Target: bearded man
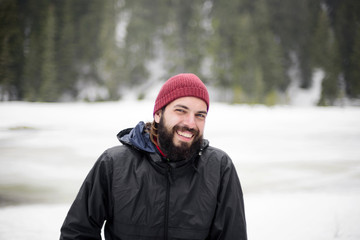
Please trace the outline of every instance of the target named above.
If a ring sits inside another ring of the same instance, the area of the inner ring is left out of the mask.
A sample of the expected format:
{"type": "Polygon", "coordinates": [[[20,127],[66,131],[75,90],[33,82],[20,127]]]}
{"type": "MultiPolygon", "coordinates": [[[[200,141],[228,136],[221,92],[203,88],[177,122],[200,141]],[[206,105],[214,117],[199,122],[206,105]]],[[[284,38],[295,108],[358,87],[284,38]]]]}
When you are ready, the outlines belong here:
{"type": "Polygon", "coordinates": [[[242,189],[234,166],[229,156],[224,152],[209,145],[208,141],[203,138],[206,117],[209,109],[209,94],[203,82],[194,74],[184,73],[173,76],[164,83],[156,99],[153,114],[154,119],[152,123],[139,122],[134,128],[121,131],[117,136],[122,145],[108,149],[101,155],[88,175],[70,209],[61,229],[60,240],[75,239],[101,239],[101,230],[104,224],[105,239],[112,240],[158,240],[162,239],[175,240],[247,240],[247,234],[242,189]]]}

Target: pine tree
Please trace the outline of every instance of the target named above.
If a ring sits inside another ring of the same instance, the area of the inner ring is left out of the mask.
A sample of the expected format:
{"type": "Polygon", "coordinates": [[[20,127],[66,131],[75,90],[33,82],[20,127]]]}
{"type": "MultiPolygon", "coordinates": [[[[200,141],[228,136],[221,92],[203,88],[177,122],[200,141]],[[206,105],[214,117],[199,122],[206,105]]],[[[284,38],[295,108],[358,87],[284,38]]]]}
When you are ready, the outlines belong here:
{"type": "Polygon", "coordinates": [[[277,39],[275,34],[271,30],[269,23],[269,17],[268,8],[264,0],[257,0],[255,4],[254,14],[253,16],[255,23],[256,35],[258,43],[257,60],[261,66],[262,78],[263,83],[260,86],[262,87],[258,90],[263,91],[259,95],[257,99],[258,102],[264,103],[268,102],[268,104],[273,105],[273,98],[277,91],[284,90],[287,85],[284,66],[283,63],[283,53],[281,48],[280,43],[277,39]],[[266,98],[269,101],[265,101],[266,98]]]}
{"type": "Polygon", "coordinates": [[[339,76],[341,71],[341,67],[338,48],[338,44],[335,37],[333,32],[329,30],[329,34],[328,37],[323,44],[325,45],[325,51],[327,59],[324,64],[325,76],[322,82],[322,88],[321,97],[318,104],[324,106],[334,105],[335,101],[339,96],[339,76]]]}
{"type": "Polygon", "coordinates": [[[326,44],[323,43],[329,41],[330,34],[331,32],[331,28],[327,12],[325,8],[319,13],[318,18],[315,24],[314,33],[312,40],[311,48],[312,56],[311,54],[312,59],[311,60],[313,67],[314,68],[319,68],[324,69],[326,63],[329,59],[328,53],[326,48],[326,44]]]}
{"type": "Polygon", "coordinates": [[[35,101],[39,100],[39,90],[41,86],[42,78],[41,70],[42,68],[42,62],[43,43],[44,38],[42,38],[44,22],[46,14],[47,1],[44,0],[40,1],[31,0],[33,1],[28,1],[24,7],[26,14],[24,20],[25,21],[24,25],[26,29],[26,38],[24,42],[25,65],[24,68],[23,82],[24,100],[31,101],[35,101]]]}
{"type": "Polygon", "coordinates": [[[354,41],[353,50],[350,56],[350,64],[349,62],[350,68],[349,66],[348,82],[349,86],[348,87],[349,96],[352,98],[360,98],[360,21],[359,21],[355,30],[354,36],[355,34],[354,41]]]}
{"type": "MultiPolygon", "coordinates": [[[[280,0],[268,0],[267,3],[270,15],[270,22],[269,20],[270,27],[278,39],[283,49],[285,67],[289,68],[292,63],[290,55],[295,53],[299,60],[300,80],[301,80],[300,84],[302,88],[309,88],[311,84],[312,69],[311,62],[311,46],[314,22],[316,21],[318,12],[320,7],[320,0],[305,0],[301,1],[293,0],[284,1],[280,0]]],[[[290,81],[287,78],[285,84],[290,81]]]]}
{"type": "Polygon", "coordinates": [[[230,70],[233,75],[233,87],[242,89],[242,96],[236,96],[234,97],[241,100],[239,101],[233,101],[239,103],[258,103],[263,93],[264,87],[264,82],[263,70],[260,63],[257,58],[257,54],[259,50],[259,47],[255,32],[255,26],[251,15],[247,13],[239,15],[240,24],[237,26],[234,36],[233,43],[234,49],[229,48],[231,55],[232,62],[230,70]]]}
{"type": "Polygon", "coordinates": [[[55,20],[54,7],[51,3],[48,7],[47,12],[44,23],[42,35],[43,41],[43,50],[41,56],[41,62],[42,60],[40,76],[41,82],[38,97],[38,101],[54,102],[58,100],[59,94],[58,89],[58,85],[56,81],[56,75],[57,75],[55,63],[55,35],[56,27],[55,20]]]}
{"type": "Polygon", "coordinates": [[[171,10],[172,14],[169,15],[169,21],[163,35],[167,53],[166,58],[169,59],[166,66],[170,74],[173,73],[184,72],[184,71],[197,73],[199,76],[201,73],[201,64],[205,54],[206,39],[205,38],[205,31],[201,23],[202,18],[203,16],[201,11],[203,5],[202,1],[184,1],[179,0],[170,2],[172,5],[171,10]]]}
{"type": "Polygon", "coordinates": [[[17,100],[22,94],[21,89],[21,77],[23,70],[23,53],[22,44],[23,46],[22,18],[17,1],[7,0],[3,0],[0,5],[0,80],[0,100],[17,100]]]}
{"type": "Polygon", "coordinates": [[[55,6],[57,7],[56,36],[55,48],[56,56],[55,60],[56,62],[57,82],[58,88],[60,93],[70,99],[76,99],[77,93],[76,84],[78,77],[76,58],[76,50],[75,31],[76,25],[74,19],[73,12],[73,8],[72,1],[59,1],[55,6]]]}
{"type": "Polygon", "coordinates": [[[120,57],[120,51],[117,49],[115,32],[116,34],[116,29],[118,10],[115,5],[114,1],[107,1],[102,4],[104,4],[103,13],[102,11],[103,19],[102,24],[100,28],[99,42],[102,47],[102,53],[100,57],[99,62],[97,69],[102,77],[102,83],[106,88],[109,94],[109,100],[116,100],[120,99],[119,90],[121,82],[121,65],[117,59],[120,57]]]}
{"type": "Polygon", "coordinates": [[[340,1],[333,1],[329,0],[327,3],[329,7],[331,15],[332,25],[338,46],[339,46],[341,63],[340,64],[346,87],[346,94],[351,98],[358,98],[360,94],[360,89],[358,89],[359,83],[360,80],[357,77],[359,69],[356,50],[359,40],[358,36],[358,32],[360,20],[360,2],[352,0],[340,1]]]}
{"type": "MultiPolygon", "coordinates": [[[[254,33],[254,26],[249,7],[240,1],[229,1],[225,4],[219,1],[214,1],[212,13],[214,38],[216,40],[209,44],[213,50],[213,74],[217,86],[223,89],[227,92],[226,89],[232,89],[232,98],[231,102],[239,103],[240,102],[248,102],[252,101],[256,91],[256,85],[255,76],[260,76],[257,72],[258,68],[256,60],[257,42],[254,33]]],[[[224,96],[226,100],[230,97],[224,96]]],[[[262,78],[257,78],[257,82],[262,78]]]]}

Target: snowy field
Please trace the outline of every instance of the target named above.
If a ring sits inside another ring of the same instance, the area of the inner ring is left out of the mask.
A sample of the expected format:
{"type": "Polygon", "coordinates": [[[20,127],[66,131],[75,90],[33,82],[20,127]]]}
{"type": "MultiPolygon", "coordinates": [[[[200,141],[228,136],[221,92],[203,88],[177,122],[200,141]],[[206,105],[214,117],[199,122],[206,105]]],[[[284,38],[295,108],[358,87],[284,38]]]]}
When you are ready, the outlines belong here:
{"type": "MultiPolygon", "coordinates": [[[[210,144],[226,151],[232,158],[235,164],[244,190],[249,240],[332,240],[360,240],[360,108],[350,107],[339,108],[291,107],[285,106],[269,108],[262,106],[230,105],[211,103],[204,136],[210,140],[210,144]]],[[[118,144],[116,137],[117,132],[124,128],[133,127],[139,120],[152,121],[153,102],[120,101],[107,103],[26,103],[22,102],[0,103],[0,240],[26,240],[31,239],[46,240],[59,238],[59,230],[70,205],[87,173],[97,158],[105,149],[118,144]]]]}

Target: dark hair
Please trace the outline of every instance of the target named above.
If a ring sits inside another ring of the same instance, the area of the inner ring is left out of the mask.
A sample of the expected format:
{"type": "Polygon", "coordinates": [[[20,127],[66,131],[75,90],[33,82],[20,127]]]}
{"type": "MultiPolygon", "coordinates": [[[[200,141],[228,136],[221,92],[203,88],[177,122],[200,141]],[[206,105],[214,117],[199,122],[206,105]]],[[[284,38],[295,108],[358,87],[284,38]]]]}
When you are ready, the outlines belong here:
{"type": "MultiPolygon", "coordinates": [[[[145,131],[147,131],[148,132],[150,136],[150,140],[156,145],[158,145],[157,141],[158,137],[158,123],[154,122],[156,121],[154,119],[153,122],[147,122],[145,125],[145,131]]],[[[162,113],[163,113],[166,107],[167,106],[165,106],[161,108],[162,113]]]]}
{"type": "Polygon", "coordinates": [[[155,121],[154,119],[153,122],[147,122],[145,125],[145,131],[147,131],[149,133],[150,139],[155,145],[159,145],[157,143],[158,134],[157,125],[158,125],[155,121]]]}

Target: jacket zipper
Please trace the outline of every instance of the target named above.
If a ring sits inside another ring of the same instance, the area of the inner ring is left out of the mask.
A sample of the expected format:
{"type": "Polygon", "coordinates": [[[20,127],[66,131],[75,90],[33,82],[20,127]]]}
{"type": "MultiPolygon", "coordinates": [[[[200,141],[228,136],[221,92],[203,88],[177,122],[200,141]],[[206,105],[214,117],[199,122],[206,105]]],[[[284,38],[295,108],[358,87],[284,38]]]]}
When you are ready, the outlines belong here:
{"type": "Polygon", "coordinates": [[[168,234],[169,216],[169,209],[170,193],[171,175],[171,168],[169,165],[167,170],[166,177],[166,191],[165,208],[165,213],[164,230],[164,240],[167,240],[168,238],[168,234]]]}

